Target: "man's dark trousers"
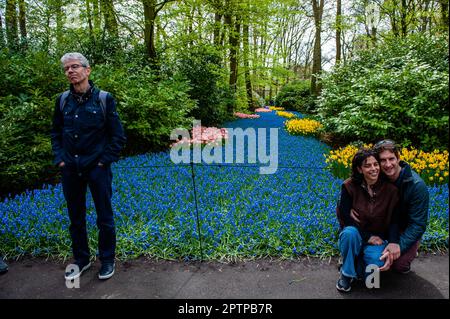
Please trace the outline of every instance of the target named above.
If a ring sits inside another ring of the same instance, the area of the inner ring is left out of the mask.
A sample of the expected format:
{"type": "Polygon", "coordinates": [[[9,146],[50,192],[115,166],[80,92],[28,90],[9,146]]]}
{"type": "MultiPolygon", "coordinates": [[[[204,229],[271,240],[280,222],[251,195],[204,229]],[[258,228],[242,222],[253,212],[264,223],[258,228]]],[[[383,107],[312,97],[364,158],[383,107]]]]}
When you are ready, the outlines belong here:
{"type": "Polygon", "coordinates": [[[82,174],[68,168],[62,167],[62,182],[64,194],[67,204],[69,216],[71,224],[69,228],[72,240],[72,248],[74,257],[77,262],[87,263],[90,257],[87,232],[86,227],[86,194],[88,185],[97,211],[97,226],[99,230],[98,246],[99,252],[99,258],[101,262],[113,262],[115,255],[116,237],[113,213],[111,204],[112,188],[112,174],[110,165],[103,166],[96,166],[82,174]]]}

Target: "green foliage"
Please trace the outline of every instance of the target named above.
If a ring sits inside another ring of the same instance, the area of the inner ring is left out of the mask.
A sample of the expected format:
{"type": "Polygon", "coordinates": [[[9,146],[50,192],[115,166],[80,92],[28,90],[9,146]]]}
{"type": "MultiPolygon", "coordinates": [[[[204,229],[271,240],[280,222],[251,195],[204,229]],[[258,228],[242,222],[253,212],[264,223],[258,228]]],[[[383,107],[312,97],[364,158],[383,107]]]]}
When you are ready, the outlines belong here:
{"type": "Polygon", "coordinates": [[[191,87],[189,94],[191,98],[197,101],[199,107],[192,111],[190,115],[197,119],[202,121],[202,125],[207,126],[216,125],[223,122],[227,117],[226,106],[233,98],[230,92],[228,85],[225,80],[226,76],[224,70],[221,66],[221,56],[213,47],[205,45],[200,45],[191,48],[180,53],[180,56],[177,63],[179,71],[189,80],[191,87]]]}
{"type": "Polygon", "coordinates": [[[36,95],[31,98],[32,102],[21,101],[17,98],[14,107],[10,107],[0,120],[0,157],[0,193],[6,194],[21,189],[32,188],[44,173],[49,173],[44,171],[49,168],[52,154],[49,136],[51,124],[51,115],[53,102],[46,97],[40,95],[36,95]]]}
{"type": "Polygon", "coordinates": [[[37,186],[38,181],[52,180],[54,172],[50,170],[52,154],[49,136],[51,125],[51,120],[56,94],[64,89],[65,84],[59,61],[42,52],[29,52],[25,54],[10,55],[6,50],[0,53],[0,73],[4,76],[0,77],[0,137],[0,195],[37,186]]]}
{"type": "Polygon", "coordinates": [[[304,113],[311,113],[312,108],[313,104],[312,98],[310,92],[310,85],[311,85],[309,80],[297,80],[289,83],[282,87],[282,88],[275,98],[275,105],[285,108],[287,110],[293,110],[298,111],[304,113]]]}
{"type": "Polygon", "coordinates": [[[0,78],[0,98],[4,98],[10,95],[19,97],[21,100],[28,101],[30,97],[35,96],[36,91],[42,92],[42,95],[50,97],[57,93],[62,91],[67,86],[65,78],[61,68],[60,62],[46,53],[42,52],[35,52],[31,51],[25,54],[10,54],[6,51],[0,51],[0,74],[3,74],[0,78]]]}
{"type": "Polygon", "coordinates": [[[157,78],[148,67],[141,68],[131,64],[122,68],[113,68],[107,65],[96,66],[92,78],[99,87],[112,93],[118,103],[117,108],[123,122],[128,140],[127,149],[131,153],[162,149],[168,145],[171,131],[178,127],[192,127],[192,120],[188,115],[196,106],[195,101],[189,98],[188,92],[190,88],[187,82],[177,74],[170,77],[157,78]]]}
{"type": "MultiPolygon", "coordinates": [[[[42,52],[32,52],[22,55],[9,55],[5,51],[0,54],[0,71],[3,75],[0,79],[0,134],[2,138],[0,144],[0,194],[4,195],[39,186],[43,182],[49,182],[55,179],[57,173],[51,163],[53,157],[50,140],[51,122],[56,98],[59,93],[67,89],[68,85],[60,66],[59,57],[54,57],[42,52]]],[[[176,74],[169,77],[160,75],[156,78],[148,67],[142,67],[142,62],[131,54],[122,56],[112,64],[93,65],[92,79],[98,87],[112,93],[118,104],[118,111],[123,121],[128,140],[124,154],[137,153],[162,149],[170,143],[169,137],[172,130],[177,127],[191,127],[192,123],[188,115],[197,105],[188,95],[189,85],[187,81],[176,74]]]]}
{"type": "Polygon", "coordinates": [[[323,77],[323,90],[318,102],[318,114],[326,130],[345,140],[362,140],[370,142],[387,137],[394,139],[405,146],[415,146],[427,151],[437,148],[446,148],[448,144],[448,115],[448,40],[444,37],[428,37],[415,35],[404,39],[387,40],[384,45],[368,51],[361,52],[358,58],[346,65],[338,68],[323,77]]]}

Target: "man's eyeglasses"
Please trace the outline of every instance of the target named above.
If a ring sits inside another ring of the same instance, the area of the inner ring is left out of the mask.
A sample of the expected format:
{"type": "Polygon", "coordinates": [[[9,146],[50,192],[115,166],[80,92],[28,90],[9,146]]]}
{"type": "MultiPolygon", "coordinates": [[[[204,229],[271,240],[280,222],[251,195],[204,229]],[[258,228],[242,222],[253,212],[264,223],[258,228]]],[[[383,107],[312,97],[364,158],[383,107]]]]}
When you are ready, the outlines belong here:
{"type": "Polygon", "coordinates": [[[391,148],[396,148],[397,146],[395,142],[391,140],[384,140],[377,142],[374,146],[374,148],[375,150],[386,147],[391,148]]]}
{"type": "Polygon", "coordinates": [[[82,67],[86,67],[84,65],[78,64],[71,64],[73,65],[66,66],[62,69],[64,69],[64,72],[68,72],[70,69],[71,68],[72,70],[76,70],[82,67]]]}

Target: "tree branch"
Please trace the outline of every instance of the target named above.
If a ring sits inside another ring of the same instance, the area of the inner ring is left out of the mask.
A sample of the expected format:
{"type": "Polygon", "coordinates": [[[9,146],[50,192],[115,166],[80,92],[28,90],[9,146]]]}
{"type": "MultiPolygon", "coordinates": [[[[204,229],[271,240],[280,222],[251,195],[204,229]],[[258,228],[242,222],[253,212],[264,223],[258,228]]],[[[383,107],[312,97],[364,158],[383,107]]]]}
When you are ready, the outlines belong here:
{"type": "Polygon", "coordinates": [[[175,0],[165,0],[155,5],[155,13],[157,14],[164,6],[166,4],[170,2],[177,1],[175,0]]]}

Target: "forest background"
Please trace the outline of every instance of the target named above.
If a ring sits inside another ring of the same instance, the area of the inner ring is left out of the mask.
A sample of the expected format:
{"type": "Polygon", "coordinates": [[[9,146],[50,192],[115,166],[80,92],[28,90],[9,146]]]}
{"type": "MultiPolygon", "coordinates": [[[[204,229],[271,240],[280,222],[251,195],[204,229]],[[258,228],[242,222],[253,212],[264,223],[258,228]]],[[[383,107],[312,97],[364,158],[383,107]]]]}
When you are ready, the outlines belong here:
{"type": "Polygon", "coordinates": [[[93,69],[92,78],[96,85],[114,95],[129,139],[123,156],[165,150],[170,143],[169,134],[176,127],[190,127],[194,118],[202,121],[204,126],[218,126],[231,119],[236,112],[250,113],[258,107],[271,104],[306,114],[322,123],[327,143],[337,146],[356,141],[371,142],[387,136],[406,146],[428,151],[448,149],[448,103],[448,0],[277,0],[143,0],[139,1],[109,0],[45,0],[0,0],[0,198],[57,181],[59,172],[51,165],[52,155],[49,135],[56,96],[69,87],[59,61],[63,53],[75,51],[83,53],[89,60],[93,69]]]}

